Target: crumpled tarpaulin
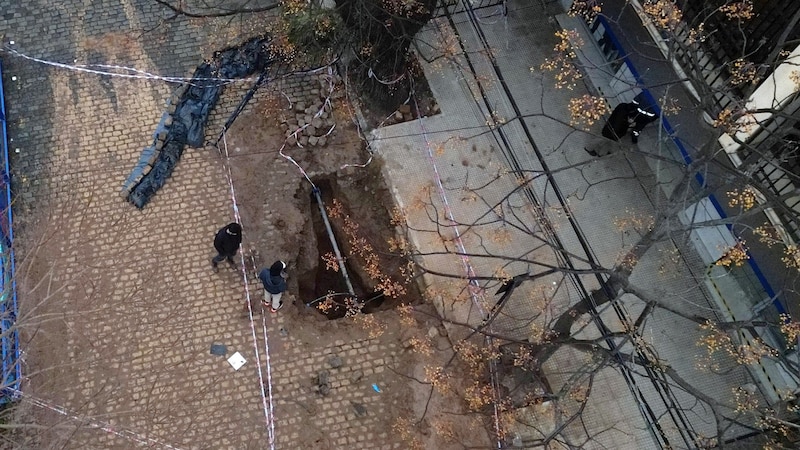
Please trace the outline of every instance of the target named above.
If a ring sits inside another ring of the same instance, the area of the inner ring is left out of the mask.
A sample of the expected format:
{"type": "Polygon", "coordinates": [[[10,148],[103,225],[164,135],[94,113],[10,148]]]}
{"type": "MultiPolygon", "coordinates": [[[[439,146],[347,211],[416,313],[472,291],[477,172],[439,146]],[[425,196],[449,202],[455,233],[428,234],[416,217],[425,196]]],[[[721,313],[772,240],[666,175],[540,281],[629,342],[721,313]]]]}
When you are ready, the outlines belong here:
{"type": "Polygon", "coordinates": [[[193,74],[191,82],[183,84],[174,91],[160,120],[153,135],[153,143],[144,149],[132,172],[124,183],[121,195],[141,210],[171,175],[182,154],[186,144],[198,149],[204,145],[205,127],[209,114],[216,104],[221,94],[224,82],[217,80],[247,77],[258,72],[263,72],[275,61],[269,50],[270,36],[265,36],[252,39],[239,46],[216,52],[211,60],[200,64],[193,74]]]}

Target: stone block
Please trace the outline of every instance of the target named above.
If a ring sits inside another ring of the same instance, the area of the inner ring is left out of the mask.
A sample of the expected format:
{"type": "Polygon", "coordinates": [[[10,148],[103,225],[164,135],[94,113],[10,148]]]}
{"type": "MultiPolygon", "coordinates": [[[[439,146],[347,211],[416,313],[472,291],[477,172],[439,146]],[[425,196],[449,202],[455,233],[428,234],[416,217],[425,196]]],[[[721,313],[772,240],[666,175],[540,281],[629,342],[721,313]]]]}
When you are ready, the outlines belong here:
{"type": "Polygon", "coordinates": [[[309,145],[316,146],[318,143],[319,138],[313,135],[309,137],[308,140],[309,145]]]}
{"type": "Polygon", "coordinates": [[[411,106],[407,104],[404,104],[399,106],[398,111],[402,113],[403,114],[410,114],[411,112],[411,106]]]}
{"type": "Polygon", "coordinates": [[[316,136],[317,130],[317,129],[315,126],[311,125],[309,125],[304,131],[305,134],[309,136],[316,136]]]}
{"type": "Polygon", "coordinates": [[[188,83],[184,83],[177,87],[173,93],[173,95],[177,96],[178,98],[182,98],[182,97],[188,89],[189,85],[188,83]]]}

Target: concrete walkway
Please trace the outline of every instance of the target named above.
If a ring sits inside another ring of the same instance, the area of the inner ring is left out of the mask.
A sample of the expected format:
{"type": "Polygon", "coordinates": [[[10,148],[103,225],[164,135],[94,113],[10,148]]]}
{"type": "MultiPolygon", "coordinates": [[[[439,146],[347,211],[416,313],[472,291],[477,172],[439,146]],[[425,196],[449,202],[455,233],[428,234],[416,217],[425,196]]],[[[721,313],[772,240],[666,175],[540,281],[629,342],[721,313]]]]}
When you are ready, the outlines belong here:
{"type": "MultiPolygon", "coordinates": [[[[386,173],[407,209],[410,226],[417,231],[414,236],[425,266],[456,275],[511,276],[528,271],[539,272],[544,268],[520,260],[563,266],[566,253],[576,269],[587,269],[589,260],[610,268],[635,240],[637,220],[640,227],[658,210],[661,184],[668,181],[668,171],[654,175],[645,161],[633,154],[622,152],[594,159],[583,150],[599,133],[601,122],[585,133],[569,126],[568,100],[588,92],[580,83],[574,90],[554,90],[551,75],[538,69],[554,51],[556,26],[551,18],[559,9],[543,10],[539,2],[511,1],[505,18],[500,6],[454,15],[452,23],[440,17],[420,39],[419,52],[431,63],[422,65],[443,114],[375,131],[373,145],[386,160],[386,173]],[[525,173],[532,189],[505,196],[520,184],[509,170],[525,173]],[[472,255],[469,259],[438,254],[443,248],[472,255]],[[497,128],[486,124],[503,123],[497,128]]],[[[643,377],[640,367],[626,372],[609,366],[598,373],[582,420],[568,426],[567,441],[582,448],[659,449],[656,440],[681,448],[692,444],[686,428],[705,435],[716,433],[705,409],[679,389],[665,389],[662,384],[643,377]],[[684,407],[684,418],[674,412],[684,407]],[[658,421],[661,431],[649,424],[658,421]]],[[[731,389],[749,381],[747,373],[727,360],[715,362],[733,370],[720,377],[698,369],[700,333],[695,324],[672,314],[657,312],[646,322],[647,343],[687,380],[714,398],[729,400],[731,389]]],[[[538,339],[537,330],[599,285],[597,276],[555,274],[526,285],[508,301],[506,313],[495,322],[491,330],[524,339],[538,339]]],[[[712,306],[691,279],[704,268],[699,259],[667,241],[653,248],[636,266],[631,281],[647,293],[661,297],[673,307],[696,315],[712,315],[712,306]]],[[[425,282],[449,294],[441,295],[440,311],[450,318],[477,324],[496,299],[492,295],[498,286],[465,287],[465,283],[430,275],[425,282]]],[[[570,378],[585,365],[582,354],[561,349],[546,366],[548,380],[555,391],[566,382],[590,384],[570,378]]],[[[643,303],[626,297],[617,312],[608,306],[599,314],[612,332],[624,329],[620,317],[637,317],[643,303]]],[[[660,136],[652,125],[640,140],[639,148],[651,147],[660,136]]],[[[524,440],[538,438],[538,431],[523,426],[515,430],[524,440]]],[[[595,326],[586,323],[580,337],[598,336],[595,326]]],[[[539,425],[546,429],[547,413],[531,411],[539,425]]]]}

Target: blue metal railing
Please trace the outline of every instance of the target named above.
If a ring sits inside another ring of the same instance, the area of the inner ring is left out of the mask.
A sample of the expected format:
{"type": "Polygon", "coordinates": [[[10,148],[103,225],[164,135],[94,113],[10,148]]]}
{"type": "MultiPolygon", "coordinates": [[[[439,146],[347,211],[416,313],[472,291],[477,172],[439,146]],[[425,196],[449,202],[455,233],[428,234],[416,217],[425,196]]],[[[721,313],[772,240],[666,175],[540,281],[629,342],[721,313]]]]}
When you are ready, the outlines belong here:
{"type": "MultiPolygon", "coordinates": [[[[654,108],[667,135],[674,143],[684,161],[687,165],[692,163],[693,159],[677,135],[674,129],[666,117],[662,113],[656,100],[645,86],[644,82],[636,68],[627,56],[627,53],[606,19],[602,16],[597,16],[596,20],[602,24],[613,46],[616,47],[619,57],[627,66],[647,100],[654,108]]],[[[773,305],[780,314],[786,313],[786,309],[783,305],[751,254],[747,262],[767,295],[773,299],[773,305]]],[[[713,194],[709,194],[708,198],[718,214],[723,219],[728,217],[713,194]]],[[[694,177],[700,187],[706,187],[706,181],[701,173],[697,172],[694,177]]],[[[728,223],[727,228],[735,235],[732,225],[728,223]]]]}
{"type": "Polygon", "coordinates": [[[15,324],[17,313],[17,301],[14,254],[12,246],[13,241],[12,216],[12,200],[10,180],[9,154],[4,89],[2,78],[2,61],[0,61],[0,131],[2,135],[0,139],[0,158],[2,158],[2,173],[0,173],[0,226],[0,356],[2,360],[2,380],[0,380],[0,405],[7,403],[15,398],[21,381],[19,334],[15,324]]]}

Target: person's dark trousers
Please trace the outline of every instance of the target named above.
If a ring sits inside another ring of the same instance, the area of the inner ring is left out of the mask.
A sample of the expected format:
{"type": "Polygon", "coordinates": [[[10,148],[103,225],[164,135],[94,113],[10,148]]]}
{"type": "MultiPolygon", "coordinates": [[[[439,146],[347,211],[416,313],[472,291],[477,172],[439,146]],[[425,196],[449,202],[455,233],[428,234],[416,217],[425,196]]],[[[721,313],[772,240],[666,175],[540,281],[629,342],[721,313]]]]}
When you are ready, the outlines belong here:
{"type": "Polygon", "coordinates": [[[235,267],[236,265],[235,261],[233,260],[233,256],[235,256],[235,254],[226,255],[222,254],[219,254],[212,259],[212,263],[213,267],[217,267],[218,263],[221,262],[226,259],[231,265],[235,267]]]}

